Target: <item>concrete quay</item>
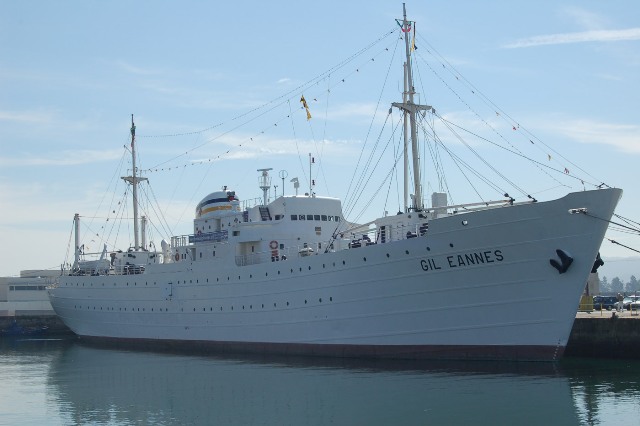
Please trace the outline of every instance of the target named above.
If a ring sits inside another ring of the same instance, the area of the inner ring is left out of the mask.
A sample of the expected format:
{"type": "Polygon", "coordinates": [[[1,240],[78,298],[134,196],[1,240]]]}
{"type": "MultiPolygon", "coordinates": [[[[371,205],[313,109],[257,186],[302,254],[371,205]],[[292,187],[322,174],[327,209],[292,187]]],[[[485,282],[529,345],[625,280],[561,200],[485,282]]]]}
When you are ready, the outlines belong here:
{"type": "Polygon", "coordinates": [[[571,333],[564,355],[566,357],[578,357],[620,359],[640,359],[640,312],[636,311],[631,312],[626,310],[620,312],[614,311],[594,311],[587,312],[578,312],[571,333]]]}

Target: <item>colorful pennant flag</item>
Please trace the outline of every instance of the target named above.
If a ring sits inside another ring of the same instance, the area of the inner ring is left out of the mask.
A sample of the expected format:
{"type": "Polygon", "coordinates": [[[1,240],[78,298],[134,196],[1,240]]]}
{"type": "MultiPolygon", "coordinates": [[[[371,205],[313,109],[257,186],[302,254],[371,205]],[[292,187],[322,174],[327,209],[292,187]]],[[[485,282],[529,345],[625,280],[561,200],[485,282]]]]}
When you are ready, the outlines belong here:
{"type": "Polygon", "coordinates": [[[300,101],[305,109],[306,111],[307,116],[307,120],[310,120],[312,117],[307,103],[303,95],[302,94],[300,101]]]}

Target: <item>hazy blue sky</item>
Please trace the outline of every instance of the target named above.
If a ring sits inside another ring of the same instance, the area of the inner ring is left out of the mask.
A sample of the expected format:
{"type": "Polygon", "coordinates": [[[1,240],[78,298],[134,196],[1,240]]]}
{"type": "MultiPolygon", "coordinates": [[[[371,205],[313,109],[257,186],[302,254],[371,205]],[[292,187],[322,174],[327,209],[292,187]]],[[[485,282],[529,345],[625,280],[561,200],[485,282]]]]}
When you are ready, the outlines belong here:
{"type": "MultiPolygon", "coordinates": [[[[22,269],[55,268],[66,258],[74,213],[82,214],[87,245],[99,251],[101,239],[113,231],[106,219],[123,195],[114,185],[126,173],[130,115],[135,113],[140,161],[165,216],[166,226],[153,225],[151,237],[159,247],[159,239],[191,231],[194,207],[205,195],[228,184],[243,200],[260,196],[257,168],[271,167],[280,194],[279,170],[287,170],[285,193],[294,193],[289,178],[299,177],[303,190],[308,187],[308,152],[317,158],[312,174],[318,195],[338,196],[348,201],[347,218],[363,222],[398,210],[397,182],[385,180],[393,163],[395,141],[384,150],[399,115],[386,116],[391,101],[401,101],[401,47],[395,19],[401,17],[403,3],[379,0],[302,2],[112,1],[56,1],[0,2],[0,189],[0,275],[15,275],[22,269]],[[364,179],[370,186],[358,190],[353,171],[359,171],[371,152],[378,167],[364,179]],[[314,117],[308,123],[298,100],[303,93],[314,117]],[[378,40],[369,50],[347,62],[343,61],[378,40]],[[366,213],[366,198],[377,194],[366,213]]],[[[416,85],[422,101],[434,106],[439,114],[468,128],[485,127],[477,133],[538,162],[532,165],[474,137],[467,143],[492,163],[511,181],[498,186],[522,201],[528,193],[542,201],[603,182],[626,190],[617,213],[640,221],[637,178],[640,155],[640,3],[634,0],[609,2],[584,0],[502,1],[452,1],[407,2],[409,18],[417,22],[416,85]]],[[[456,203],[478,201],[477,192],[487,201],[501,196],[477,177],[443,158],[446,180],[425,165],[425,194],[447,185],[456,203]]],[[[607,236],[640,250],[640,238],[612,230],[607,236]]],[[[635,255],[605,240],[602,250],[603,257],[635,255]]],[[[441,136],[461,158],[474,158],[458,139],[441,136]]],[[[489,171],[479,171],[494,183],[499,179],[489,171]]],[[[121,238],[118,242],[125,250],[129,242],[121,238]]]]}

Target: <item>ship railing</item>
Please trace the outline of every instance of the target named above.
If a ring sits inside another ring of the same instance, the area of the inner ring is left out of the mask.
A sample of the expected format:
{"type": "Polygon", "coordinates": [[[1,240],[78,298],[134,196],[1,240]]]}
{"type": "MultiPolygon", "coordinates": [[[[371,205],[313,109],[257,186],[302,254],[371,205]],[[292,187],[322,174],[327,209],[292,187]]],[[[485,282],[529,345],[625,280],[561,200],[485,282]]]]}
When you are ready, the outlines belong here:
{"type": "Polygon", "coordinates": [[[254,199],[243,200],[241,203],[241,210],[244,211],[250,208],[264,204],[263,203],[263,198],[252,198],[254,199]]]}
{"type": "Polygon", "coordinates": [[[192,245],[197,242],[223,242],[228,240],[228,230],[221,230],[223,231],[218,231],[194,234],[175,236],[171,237],[171,247],[183,247],[192,245]]]}
{"type": "Polygon", "coordinates": [[[305,257],[322,253],[325,251],[323,250],[314,250],[306,245],[303,245],[281,249],[277,249],[261,252],[235,256],[235,261],[237,266],[244,266],[264,263],[285,261],[297,257],[305,257]]]}

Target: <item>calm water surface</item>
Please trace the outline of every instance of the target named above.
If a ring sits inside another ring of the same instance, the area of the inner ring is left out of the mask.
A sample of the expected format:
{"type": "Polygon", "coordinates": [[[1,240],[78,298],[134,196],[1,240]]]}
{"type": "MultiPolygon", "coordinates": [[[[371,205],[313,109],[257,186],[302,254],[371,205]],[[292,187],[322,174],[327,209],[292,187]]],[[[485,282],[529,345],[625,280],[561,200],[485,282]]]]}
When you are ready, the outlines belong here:
{"type": "Polygon", "coordinates": [[[0,425],[367,425],[640,425],[640,361],[565,360],[561,363],[397,362],[346,361],[330,359],[217,356],[101,348],[80,343],[75,340],[0,339],[0,425]]]}

